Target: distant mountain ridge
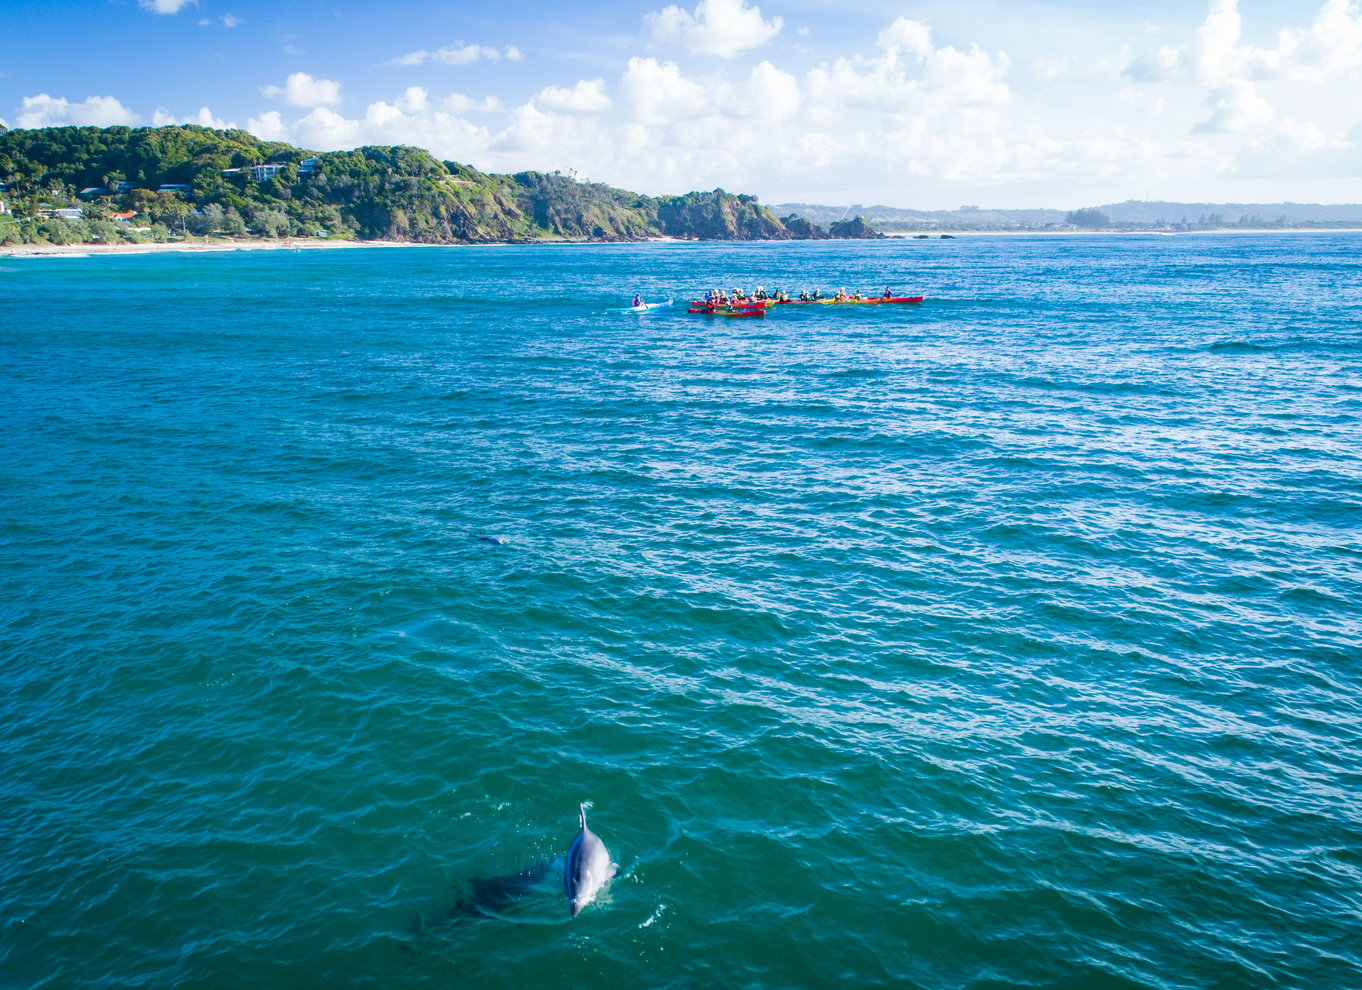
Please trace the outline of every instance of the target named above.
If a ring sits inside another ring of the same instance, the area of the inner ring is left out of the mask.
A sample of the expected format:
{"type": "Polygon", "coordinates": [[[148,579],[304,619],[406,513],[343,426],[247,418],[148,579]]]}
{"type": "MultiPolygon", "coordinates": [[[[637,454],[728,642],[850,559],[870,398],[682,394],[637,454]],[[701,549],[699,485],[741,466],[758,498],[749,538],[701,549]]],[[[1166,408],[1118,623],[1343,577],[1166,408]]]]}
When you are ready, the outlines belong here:
{"type": "Polygon", "coordinates": [[[857,214],[879,229],[898,232],[922,230],[1018,230],[1128,228],[1177,229],[1204,229],[1321,227],[1362,225],[1362,204],[1234,203],[1183,203],[1164,201],[1130,201],[1069,211],[1050,209],[986,209],[970,205],[949,211],[918,210],[880,205],[837,206],[801,203],[774,204],[770,207],[775,213],[795,213],[817,224],[830,224],[845,215],[857,214]]]}

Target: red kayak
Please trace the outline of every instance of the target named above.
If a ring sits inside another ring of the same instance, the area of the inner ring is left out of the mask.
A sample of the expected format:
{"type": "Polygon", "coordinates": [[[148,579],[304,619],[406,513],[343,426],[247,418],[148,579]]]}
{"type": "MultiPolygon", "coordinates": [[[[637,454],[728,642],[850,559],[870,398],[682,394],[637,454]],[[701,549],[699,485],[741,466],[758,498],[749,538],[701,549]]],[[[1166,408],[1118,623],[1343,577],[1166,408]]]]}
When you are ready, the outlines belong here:
{"type": "Polygon", "coordinates": [[[766,312],[766,306],[760,302],[751,304],[741,304],[712,305],[700,300],[693,300],[687,310],[688,313],[736,318],[741,317],[764,317],[766,312]]]}
{"type": "Polygon", "coordinates": [[[723,307],[714,309],[702,308],[691,308],[686,312],[710,316],[716,316],[733,318],[754,317],[765,317],[765,309],[746,307],[734,309],[723,307]]]}

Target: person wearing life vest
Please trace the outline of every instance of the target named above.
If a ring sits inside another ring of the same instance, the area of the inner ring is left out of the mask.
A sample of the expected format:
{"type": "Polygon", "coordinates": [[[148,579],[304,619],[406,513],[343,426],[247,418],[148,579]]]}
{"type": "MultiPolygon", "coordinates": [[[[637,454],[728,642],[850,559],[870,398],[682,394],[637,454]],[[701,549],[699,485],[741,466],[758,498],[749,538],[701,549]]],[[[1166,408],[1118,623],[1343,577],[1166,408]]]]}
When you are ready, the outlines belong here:
{"type": "Polygon", "coordinates": [[[638,307],[642,305],[642,301],[641,296],[636,294],[631,304],[634,307],[638,307]]]}

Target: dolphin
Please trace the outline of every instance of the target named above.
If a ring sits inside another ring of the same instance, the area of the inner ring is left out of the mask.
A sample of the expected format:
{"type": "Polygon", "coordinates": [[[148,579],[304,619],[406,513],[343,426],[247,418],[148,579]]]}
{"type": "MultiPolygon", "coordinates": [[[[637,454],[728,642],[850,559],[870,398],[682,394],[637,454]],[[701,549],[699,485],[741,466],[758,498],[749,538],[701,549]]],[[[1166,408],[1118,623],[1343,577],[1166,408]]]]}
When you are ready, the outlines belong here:
{"type": "Polygon", "coordinates": [[[592,902],[600,891],[616,874],[608,851],[601,839],[587,827],[585,804],[580,804],[580,829],[567,854],[564,869],[564,890],[569,903],[571,914],[574,918],[584,906],[592,902]]]}

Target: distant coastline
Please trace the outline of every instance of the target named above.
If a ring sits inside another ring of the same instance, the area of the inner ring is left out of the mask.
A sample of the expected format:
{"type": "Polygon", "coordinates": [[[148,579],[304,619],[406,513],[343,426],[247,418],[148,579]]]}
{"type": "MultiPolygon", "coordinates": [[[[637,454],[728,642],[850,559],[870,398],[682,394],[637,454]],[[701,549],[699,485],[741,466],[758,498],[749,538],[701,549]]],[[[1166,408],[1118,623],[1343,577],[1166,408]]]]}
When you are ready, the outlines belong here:
{"type": "MultiPolygon", "coordinates": [[[[365,248],[401,248],[531,246],[600,246],[602,242],[566,239],[546,240],[530,244],[518,241],[442,244],[386,240],[339,240],[291,238],[287,239],[224,239],[112,244],[22,244],[0,245],[0,258],[76,258],[96,256],[123,256],[153,254],[221,254],[237,252],[272,251],[308,252],[365,248]]],[[[1175,232],[1128,230],[1098,231],[1049,230],[982,230],[953,232],[952,237],[1016,238],[1025,237],[1047,237],[1062,238],[1088,236],[1115,237],[1200,237],[1225,234],[1241,236],[1321,234],[1362,234],[1362,227],[1349,228],[1293,228],[1229,229],[1175,232]]],[[[670,237],[644,238],[632,243],[656,243],[681,244],[702,242],[670,237]]],[[[885,241],[909,241],[918,239],[918,234],[892,233],[885,236],[885,241]]],[[[929,237],[928,243],[940,242],[941,237],[929,237]]]]}

